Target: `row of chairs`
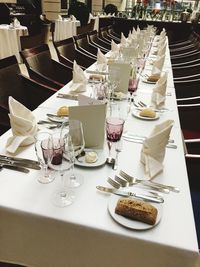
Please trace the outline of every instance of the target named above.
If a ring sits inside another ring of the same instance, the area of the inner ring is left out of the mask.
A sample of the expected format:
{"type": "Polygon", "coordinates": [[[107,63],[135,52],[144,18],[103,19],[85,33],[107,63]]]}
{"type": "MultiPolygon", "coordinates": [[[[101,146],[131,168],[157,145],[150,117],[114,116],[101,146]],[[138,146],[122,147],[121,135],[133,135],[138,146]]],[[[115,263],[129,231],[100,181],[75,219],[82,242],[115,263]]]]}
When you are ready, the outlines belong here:
{"type": "MultiPolygon", "coordinates": [[[[102,29],[100,34],[96,31],[80,34],[76,36],[57,42],[53,42],[59,61],[52,60],[50,51],[49,46],[46,44],[28,49],[22,50],[20,53],[24,62],[26,66],[30,77],[35,80],[46,85],[54,88],[58,90],[61,88],[72,79],[73,63],[75,59],[79,65],[84,69],[88,68],[92,64],[97,61],[97,54],[98,48],[104,53],[108,52],[111,47],[112,38],[109,34],[106,27],[106,29],[102,29]]],[[[121,40],[116,35],[115,37],[116,42],[121,40]]]]}
{"type": "MultiPolygon", "coordinates": [[[[112,38],[109,33],[115,34],[111,28],[105,28],[101,30],[102,34],[105,30],[104,38],[95,31],[89,32],[84,34],[80,34],[74,37],[58,42],[53,42],[58,56],[59,62],[52,59],[50,50],[48,44],[43,44],[39,46],[22,50],[20,53],[28,71],[29,77],[24,76],[21,72],[15,56],[13,56],[0,60],[0,117],[1,115],[0,124],[0,135],[10,128],[10,124],[8,114],[9,110],[8,105],[8,96],[12,96],[30,109],[33,110],[40,104],[62,87],[72,79],[73,62],[76,60],[84,70],[85,69],[95,62],[97,58],[97,49],[100,48],[105,53],[109,50],[112,38]]],[[[120,40],[116,34],[115,36],[116,42],[120,40]]]]}
{"type": "Polygon", "coordinates": [[[200,208],[199,210],[200,202],[200,179],[199,175],[200,171],[200,160],[200,125],[198,121],[200,114],[200,37],[196,32],[192,32],[188,39],[170,45],[170,52],[173,72],[175,89],[176,91],[178,111],[186,149],[185,157],[188,174],[195,221],[199,246],[200,246],[200,208]]]}

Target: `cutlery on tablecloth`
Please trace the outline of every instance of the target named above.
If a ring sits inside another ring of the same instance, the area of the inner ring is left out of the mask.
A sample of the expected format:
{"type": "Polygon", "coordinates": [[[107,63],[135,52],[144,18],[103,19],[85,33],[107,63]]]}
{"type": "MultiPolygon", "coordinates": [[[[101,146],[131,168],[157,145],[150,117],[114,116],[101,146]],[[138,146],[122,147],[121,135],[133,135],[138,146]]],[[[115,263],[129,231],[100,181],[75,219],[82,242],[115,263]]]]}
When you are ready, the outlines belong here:
{"type": "MultiPolygon", "coordinates": [[[[173,192],[179,193],[180,191],[180,189],[174,186],[168,185],[163,184],[148,180],[144,180],[136,178],[132,176],[131,176],[125,172],[121,170],[120,169],[120,173],[119,173],[129,184],[131,183],[135,184],[136,183],[141,183],[145,185],[155,186],[161,188],[166,189],[173,192]]],[[[117,181],[119,182],[119,178],[117,181]]]]}
{"type": "Polygon", "coordinates": [[[29,168],[32,169],[39,170],[41,169],[40,165],[31,163],[16,161],[5,159],[1,159],[0,157],[0,164],[4,164],[12,166],[21,167],[29,168]]]}
{"type": "MultiPolygon", "coordinates": [[[[148,136],[138,135],[131,132],[126,132],[121,136],[124,137],[136,139],[143,140],[145,140],[147,137],[148,136]]],[[[169,143],[174,143],[174,140],[173,139],[169,139],[168,142],[169,143]]]]}
{"type": "Polygon", "coordinates": [[[122,150],[122,145],[123,147],[122,143],[122,140],[121,140],[119,141],[115,144],[115,147],[116,155],[115,160],[113,165],[113,169],[116,170],[117,170],[118,166],[118,160],[119,154],[122,150]]]}
{"type": "Polygon", "coordinates": [[[0,163],[0,170],[4,168],[16,171],[19,171],[24,173],[28,173],[29,171],[29,169],[19,166],[15,165],[11,164],[13,165],[5,163],[0,163]]]}
{"type": "Polygon", "coordinates": [[[170,192],[169,189],[159,187],[155,185],[151,184],[145,184],[140,182],[136,182],[132,181],[132,182],[127,181],[125,185],[125,182],[120,181],[120,179],[117,179],[116,181],[116,175],[114,180],[110,177],[108,177],[107,182],[111,185],[116,189],[119,189],[120,187],[124,187],[136,185],[140,184],[144,186],[152,189],[153,190],[159,191],[159,192],[167,194],[170,192]]]}
{"type": "Polygon", "coordinates": [[[0,155],[0,159],[8,160],[9,162],[9,160],[15,162],[20,162],[26,164],[40,165],[40,164],[39,162],[34,160],[28,159],[17,157],[2,155],[0,155]]]}
{"type": "Polygon", "coordinates": [[[161,197],[156,197],[155,195],[155,197],[148,195],[134,192],[130,191],[124,191],[111,188],[100,186],[96,186],[97,189],[103,192],[111,193],[114,194],[125,197],[133,197],[148,201],[158,203],[163,203],[164,201],[165,200],[161,197]]]}
{"type": "MultiPolygon", "coordinates": [[[[124,136],[123,135],[123,139],[126,141],[131,142],[142,144],[143,144],[144,140],[140,139],[136,139],[132,137],[124,136]]],[[[168,148],[177,149],[177,145],[173,144],[167,144],[166,147],[168,148]]]]}

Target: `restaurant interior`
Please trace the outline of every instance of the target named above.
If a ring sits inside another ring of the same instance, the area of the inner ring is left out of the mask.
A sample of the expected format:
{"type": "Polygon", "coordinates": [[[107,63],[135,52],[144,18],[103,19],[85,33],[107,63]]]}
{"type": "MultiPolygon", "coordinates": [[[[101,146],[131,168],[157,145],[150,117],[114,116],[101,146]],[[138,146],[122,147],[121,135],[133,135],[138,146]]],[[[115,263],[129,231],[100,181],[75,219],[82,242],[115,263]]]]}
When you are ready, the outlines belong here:
{"type": "Polygon", "coordinates": [[[0,267],[91,267],[129,266],[134,267],[200,267],[200,125],[198,117],[200,113],[200,50],[200,4],[199,0],[22,0],[0,0],[0,267]]]}

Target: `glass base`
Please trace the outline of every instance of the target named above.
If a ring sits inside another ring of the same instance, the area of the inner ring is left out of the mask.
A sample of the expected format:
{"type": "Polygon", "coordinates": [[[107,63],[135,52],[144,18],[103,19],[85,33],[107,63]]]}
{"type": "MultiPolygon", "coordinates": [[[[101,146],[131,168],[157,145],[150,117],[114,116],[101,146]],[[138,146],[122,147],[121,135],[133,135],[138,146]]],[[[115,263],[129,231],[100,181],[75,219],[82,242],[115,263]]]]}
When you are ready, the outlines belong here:
{"type": "Polygon", "coordinates": [[[70,190],[70,191],[64,188],[62,189],[61,189],[57,191],[53,194],[53,198],[52,201],[55,206],[60,207],[65,207],[71,205],[73,203],[75,196],[74,192],[70,190]]]}
{"type": "Polygon", "coordinates": [[[48,170],[46,175],[43,171],[38,178],[38,181],[43,184],[47,184],[52,182],[55,178],[55,175],[53,171],[50,171],[48,170]]]}
{"type": "Polygon", "coordinates": [[[78,187],[82,185],[84,181],[84,177],[80,174],[79,173],[75,173],[74,175],[71,174],[68,178],[67,180],[66,178],[66,186],[70,188],[74,188],[78,187]]]}

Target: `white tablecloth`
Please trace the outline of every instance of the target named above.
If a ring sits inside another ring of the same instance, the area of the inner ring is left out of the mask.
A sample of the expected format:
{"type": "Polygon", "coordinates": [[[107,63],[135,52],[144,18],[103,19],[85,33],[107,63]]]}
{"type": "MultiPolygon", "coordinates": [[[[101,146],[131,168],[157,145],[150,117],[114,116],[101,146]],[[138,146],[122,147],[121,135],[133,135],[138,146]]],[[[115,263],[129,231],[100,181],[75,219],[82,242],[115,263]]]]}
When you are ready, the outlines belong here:
{"type": "Polygon", "coordinates": [[[57,41],[63,40],[71,37],[76,35],[77,33],[77,26],[80,26],[80,21],[73,21],[69,19],[64,19],[66,20],[55,20],[55,27],[54,40],[57,41]]]}
{"type": "Polygon", "coordinates": [[[16,28],[9,27],[11,26],[9,25],[0,25],[0,59],[13,55],[17,56],[18,62],[22,61],[20,59],[19,51],[21,50],[20,37],[21,36],[28,35],[28,30],[26,26],[20,26],[16,28]]]}
{"type": "MultiPolygon", "coordinates": [[[[124,129],[140,135],[148,135],[156,124],[168,119],[174,119],[175,123],[170,136],[175,142],[177,149],[167,149],[164,164],[164,171],[156,177],[155,181],[173,185],[180,188],[180,193],[172,193],[164,195],[163,213],[160,223],[152,229],[145,231],[137,231],[125,228],[114,221],[110,215],[107,208],[110,195],[98,192],[95,186],[100,185],[110,186],[106,181],[108,176],[114,177],[115,172],[110,166],[106,165],[96,168],[76,168],[76,172],[81,172],[84,176],[84,184],[79,188],[75,190],[76,196],[75,202],[70,206],[63,208],[56,207],[51,203],[52,194],[60,184],[59,176],[54,182],[47,185],[41,184],[37,181],[38,171],[32,170],[28,175],[3,169],[0,174],[0,260],[14,262],[32,266],[81,267],[110,267],[114,266],[141,267],[195,267],[200,266],[198,247],[187,175],[184,157],[181,134],[170,65],[166,68],[169,72],[166,105],[170,110],[160,114],[160,119],[156,121],[145,121],[135,118],[130,113],[124,129]]],[[[119,156],[119,167],[117,173],[122,169],[138,177],[142,177],[144,173],[143,165],[139,161],[142,145],[123,140],[123,150],[119,156]]],[[[40,105],[34,113],[38,119],[46,118],[45,114],[55,112],[62,105],[77,105],[75,101],[57,98],[56,94],[40,105]]],[[[149,104],[153,85],[144,83],[141,78],[136,98],[149,104]]],[[[26,158],[37,159],[32,145],[19,152],[18,156],[26,158]]],[[[0,137],[0,154],[5,154],[5,144],[8,137],[12,133],[8,132],[0,137]]],[[[69,86],[67,85],[59,91],[64,93],[69,91],[69,86]]],[[[91,88],[89,85],[87,94],[90,95],[91,88]]]]}

